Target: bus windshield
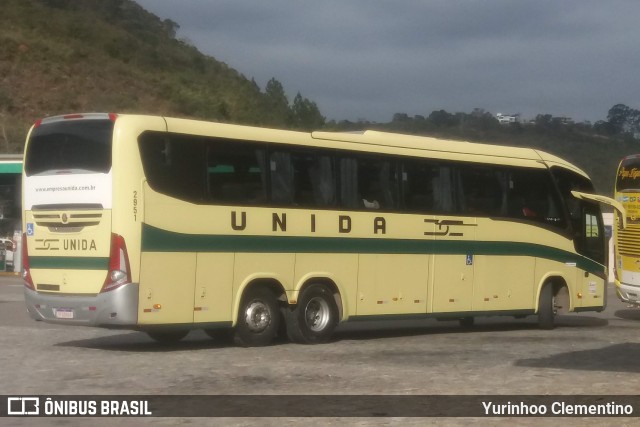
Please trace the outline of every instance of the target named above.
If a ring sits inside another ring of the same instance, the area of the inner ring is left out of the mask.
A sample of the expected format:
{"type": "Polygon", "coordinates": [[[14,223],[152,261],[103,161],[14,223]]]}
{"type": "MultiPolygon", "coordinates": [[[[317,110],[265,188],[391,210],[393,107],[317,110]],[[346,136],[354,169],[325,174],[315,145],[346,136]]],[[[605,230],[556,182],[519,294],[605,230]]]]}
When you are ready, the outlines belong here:
{"type": "Polygon", "coordinates": [[[38,175],[48,175],[65,171],[65,173],[85,173],[89,172],[102,173],[108,173],[111,168],[111,142],[114,123],[110,120],[96,119],[92,120],[80,120],[58,121],[41,125],[33,130],[26,155],[25,170],[27,176],[38,175]]]}
{"type": "Polygon", "coordinates": [[[616,190],[621,192],[628,191],[640,191],[640,156],[633,156],[624,159],[621,163],[618,172],[616,180],[616,190]]]}
{"type": "Polygon", "coordinates": [[[594,193],[594,187],[590,180],[585,177],[564,168],[552,167],[551,169],[561,195],[565,202],[574,236],[574,243],[577,252],[601,264],[606,264],[605,239],[600,207],[592,201],[579,199],[573,195],[572,191],[584,192],[590,194],[594,193]]]}

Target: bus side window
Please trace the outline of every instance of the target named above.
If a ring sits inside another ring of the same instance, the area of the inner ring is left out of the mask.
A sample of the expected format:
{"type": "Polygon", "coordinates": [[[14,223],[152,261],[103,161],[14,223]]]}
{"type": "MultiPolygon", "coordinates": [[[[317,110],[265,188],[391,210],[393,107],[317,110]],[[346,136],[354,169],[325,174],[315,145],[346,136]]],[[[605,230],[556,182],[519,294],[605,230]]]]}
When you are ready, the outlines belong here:
{"type": "Polygon", "coordinates": [[[271,180],[270,182],[271,186],[270,190],[271,198],[271,202],[277,205],[281,205],[288,206],[293,204],[293,167],[291,163],[291,157],[289,152],[272,152],[270,155],[269,167],[271,180]]]}
{"type": "Polygon", "coordinates": [[[264,170],[265,150],[255,144],[242,143],[212,139],[207,142],[207,164],[206,168],[207,176],[208,203],[218,203],[260,205],[266,201],[266,182],[264,170]]]}
{"type": "Polygon", "coordinates": [[[317,207],[331,207],[335,206],[336,198],[336,180],[332,157],[328,154],[323,153],[299,152],[291,152],[291,158],[293,170],[293,182],[292,184],[294,205],[298,206],[317,207]]]}
{"type": "Polygon", "coordinates": [[[427,161],[410,160],[403,162],[402,166],[403,198],[404,205],[408,210],[418,212],[432,212],[436,211],[436,197],[440,195],[441,191],[438,179],[439,173],[439,168],[434,164],[427,161]]]}
{"type": "Polygon", "coordinates": [[[476,215],[501,216],[503,201],[503,189],[494,170],[486,167],[469,166],[460,168],[460,172],[462,184],[462,191],[466,213],[476,215]]]}
{"type": "Polygon", "coordinates": [[[139,143],[143,165],[149,185],[156,191],[183,200],[198,203],[203,201],[205,194],[205,168],[203,146],[201,138],[174,135],[168,136],[152,132],[148,132],[141,136],[139,143]]]}
{"type": "Polygon", "coordinates": [[[564,227],[564,222],[560,212],[560,204],[553,187],[553,184],[547,171],[543,169],[511,169],[507,175],[508,182],[507,203],[508,207],[507,211],[507,215],[512,218],[519,218],[541,222],[560,227],[564,227]]]}
{"type": "Polygon", "coordinates": [[[394,164],[387,160],[365,157],[357,158],[358,164],[358,187],[360,191],[359,196],[362,202],[360,206],[366,209],[377,209],[392,210],[397,208],[398,194],[398,183],[394,164]]]}
{"type": "Polygon", "coordinates": [[[359,186],[358,163],[355,158],[347,157],[343,157],[339,159],[339,179],[340,185],[339,189],[340,199],[340,204],[342,208],[351,209],[357,209],[361,207],[361,202],[359,198],[359,186]]]}
{"type": "Polygon", "coordinates": [[[395,162],[370,156],[350,156],[340,157],[338,162],[339,170],[339,184],[340,204],[342,208],[358,210],[380,209],[387,210],[395,210],[398,206],[399,194],[399,186],[395,162]]]}

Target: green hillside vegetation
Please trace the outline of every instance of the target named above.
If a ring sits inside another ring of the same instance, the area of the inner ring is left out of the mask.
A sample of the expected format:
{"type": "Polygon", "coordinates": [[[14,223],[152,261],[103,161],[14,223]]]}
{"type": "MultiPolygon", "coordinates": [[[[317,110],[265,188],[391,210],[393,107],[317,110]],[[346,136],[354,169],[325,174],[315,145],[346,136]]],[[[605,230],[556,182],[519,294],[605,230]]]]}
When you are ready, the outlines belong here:
{"type": "Polygon", "coordinates": [[[187,41],[177,38],[178,23],[161,19],[143,9],[132,0],[3,0],[0,18],[0,152],[21,152],[28,127],[38,118],[64,113],[92,111],[156,114],[289,129],[308,130],[319,129],[348,131],[370,129],[497,144],[534,147],[558,155],[576,164],[592,176],[599,192],[611,194],[616,166],[622,156],[640,151],[640,111],[621,104],[612,106],[606,119],[595,123],[566,123],[560,118],[540,113],[533,123],[500,124],[493,115],[481,109],[468,113],[450,113],[440,109],[425,116],[398,113],[387,123],[336,121],[326,122],[316,104],[299,93],[290,101],[282,84],[274,77],[262,89],[251,79],[214,58],[204,55],[187,41]]]}
{"type": "Polygon", "coordinates": [[[263,92],[255,83],[227,65],[201,53],[187,42],[176,39],[177,24],[170,20],[161,20],[129,0],[3,0],[0,18],[0,144],[2,151],[16,152],[21,150],[26,130],[37,118],[71,112],[94,111],[159,114],[265,126],[303,129],[322,126],[324,120],[314,103],[298,94],[290,104],[282,85],[273,78],[263,92]]]}
{"type": "Polygon", "coordinates": [[[617,165],[623,156],[640,152],[640,111],[618,103],[610,109],[606,120],[599,121],[594,124],[567,122],[562,118],[540,113],[532,122],[502,124],[491,114],[481,109],[476,109],[470,113],[450,113],[443,110],[434,111],[427,116],[396,113],[391,121],[387,123],[332,121],[325,125],[331,130],[354,131],[366,129],[377,129],[382,131],[431,136],[465,141],[536,148],[561,157],[573,163],[587,172],[593,180],[597,190],[603,194],[612,194],[617,165]]]}

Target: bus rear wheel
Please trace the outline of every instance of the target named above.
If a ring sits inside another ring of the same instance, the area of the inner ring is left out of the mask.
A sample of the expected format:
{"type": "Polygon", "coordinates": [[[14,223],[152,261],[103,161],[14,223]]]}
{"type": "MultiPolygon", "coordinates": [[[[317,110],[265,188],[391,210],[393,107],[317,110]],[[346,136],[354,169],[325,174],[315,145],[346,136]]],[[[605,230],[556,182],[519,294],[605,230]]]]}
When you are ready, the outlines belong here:
{"type": "Polygon", "coordinates": [[[541,329],[550,330],[555,328],[555,309],[553,289],[553,284],[546,284],[542,289],[539,297],[538,316],[538,324],[541,329]]]}
{"type": "Polygon", "coordinates": [[[287,334],[292,342],[307,344],[313,344],[327,342],[331,337],[338,323],[338,309],[333,294],[326,286],[319,284],[314,284],[303,290],[301,295],[295,308],[285,310],[285,317],[287,328],[287,334]]]}
{"type": "Polygon", "coordinates": [[[276,336],[279,327],[280,319],[280,314],[276,297],[271,291],[265,288],[256,288],[247,290],[243,297],[240,307],[234,337],[235,343],[241,346],[246,347],[264,346],[270,344],[276,336]]]}

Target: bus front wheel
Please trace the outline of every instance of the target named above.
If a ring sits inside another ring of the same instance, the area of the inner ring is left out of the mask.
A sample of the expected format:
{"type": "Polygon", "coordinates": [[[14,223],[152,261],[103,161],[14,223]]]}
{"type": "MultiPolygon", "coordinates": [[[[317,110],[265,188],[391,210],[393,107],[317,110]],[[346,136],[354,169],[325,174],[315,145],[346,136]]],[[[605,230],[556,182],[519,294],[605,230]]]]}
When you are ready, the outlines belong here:
{"type": "Polygon", "coordinates": [[[327,342],[331,337],[338,323],[338,309],[333,294],[326,286],[319,284],[314,284],[303,290],[295,309],[285,309],[285,315],[287,330],[287,334],[292,342],[307,344],[313,344],[327,342]]]}
{"type": "Polygon", "coordinates": [[[541,329],[545,329],[547,330],[554,329],[555,325],[555,312],[553,288],[552,284],[546,284],[541,291],[539,299],[538,316],[538,324],[541,329]]]}
{"type": "Polygon", "coordinates": [[[269,289],[263,288],[255,288],[247,291],[243,297],[241,305],[239,310],[237,324],[235,330],[234,339],[235,343],[241,346],[246,347],[264,346],[270,344],[276,335],[279,327],[280,319],[280,314],[276,297],[269,289]]]}

